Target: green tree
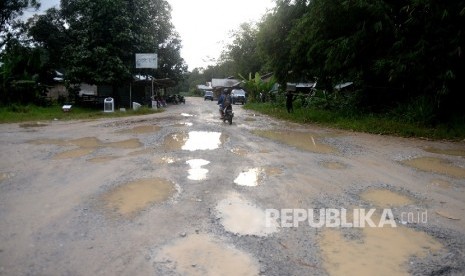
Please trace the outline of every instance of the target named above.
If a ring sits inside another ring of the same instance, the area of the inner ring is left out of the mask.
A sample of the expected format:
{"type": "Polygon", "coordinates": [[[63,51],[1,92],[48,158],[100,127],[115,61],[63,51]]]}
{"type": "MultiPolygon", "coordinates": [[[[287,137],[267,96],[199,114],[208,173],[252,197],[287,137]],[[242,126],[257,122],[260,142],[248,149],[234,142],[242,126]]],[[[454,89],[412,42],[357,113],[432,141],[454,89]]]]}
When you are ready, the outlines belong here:
{"type": "Polygon", "coordinates": [[[40,7],[40,3],[36,0],[2,0],[0,3],[0,48],[4,46],[4,45],[11,37],[11,25],[15,19],[23,14],[24,10],[28,8],[32,8],[36,10],[40,7]]]}
{"type": "Polygon", "coordinates": [[[233,65],[233,70],[236,75],[239,74],[246,75],[250,73],[254,74],[261,71],[261,68],[263,63],[258,51],[257,36],[258,28],[250,23],[244,23],[240,25],[239,29],[234,32],[232,36],[233,40],[229,45],[226,45],[226,49],[223,54],[223,62],[231,62],[233,65]]]}

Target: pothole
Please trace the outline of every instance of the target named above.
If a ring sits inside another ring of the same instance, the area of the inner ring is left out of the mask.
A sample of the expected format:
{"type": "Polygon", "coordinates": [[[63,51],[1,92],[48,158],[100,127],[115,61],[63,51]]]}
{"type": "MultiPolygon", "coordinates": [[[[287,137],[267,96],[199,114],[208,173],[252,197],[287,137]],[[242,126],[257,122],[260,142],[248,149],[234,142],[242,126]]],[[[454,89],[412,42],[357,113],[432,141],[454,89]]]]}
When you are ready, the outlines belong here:
{"type": "Polygon", "coordinates": [[[251,187],[259,185],[259,181],[260,175],[263,171],[262,169],[258,168],[253,168],[246,171],[241,172],[238,176],[234,181],[234,183],[240,186],[247,186],[251,187]]]}
{"type": "Polygon", "coordinates": [[[459,167],[454,165],[450,162],[444,159],[432,157],[420,157],[412,159],[403,161],[402,163],[415,168],[423,171],[436,173],[454,177],[457,178],[465,178],[465,168],[459,167]]]}
{"type": "Polygon", "coordinates": [[[191,167],[188,171],[189,174],[187,179],[199,181],[200,180],[205,180],[207,177],[208,169],[203,168],[201,167],[207,165],[211,162],[203,159],[192,159],[185,162],[191,167]]]}
{"type": "Polygon", "coordinates": [[[337,149],[329,145],[325,144],[321,142],[321,138],[317,135],[312,133],[295,131],[258,130],[252,132],[259,136],[273,140],[304,150],[316,153],[328,154],[332,153],[336,153],[339,151],[337,149]]]}
{"type": "Polygon", "coordinates": [[[93,152],[94,152],[95,149],[93,148],[78,148],[76,149],[68,150],[54,155],[53,159],[62,159],[79,158],[88,155],[93,152]]]}
{"type": "Polygon", "coordinates": [[[446,155],[459,156],[465,157],[465,150],[459,149],[442,149],[431,147],[427,147],[429,148],[425,148],[424,150],[431,153],[442,154],[446,155]]]}
{"type": "Polygon", "coordinates": [[[348,166],[343,163],[334,161],[329,161],[325,162],[321,162],[321,165],[326,168],[328,169],[335,170],[340,170],[348,168],[346,167],[348,166]]]}
{"type": "Polygon", "coordinates": [[[385,208],[390,207],[404,206],[414,203],[409,197],[384,189],[371,189],[363,192],[360,196],[363,200],[372,203],[377,206],[385,208]]]}
{"type": "Polygon", "coordinates": [[[29,128],[40,127],[44,127],[48,125],[48,124],[43,123],[39,122],[34,122],[36,123],[25,123],[18,125],[22,128],[29,128]]]}
{"type": "Polygon", "coordinates": [[[46,145],[69,146],[77,146],[80,148],[68,150],[57,154],[52,158],[57,159],[78,158],[89,154],[93,152],[100,147],[108,147],[126,149],[132,149],[139,148],[143,145],[137,138],[120,141],[112,142],[103,142],[95,137],[84,137],[70,140],[58,139],[37,139],[28,142],[37,145],[46,145]]]}
{"type": "Polygon", "coordinates": [[[116,159],[120,157],[116,156],[98,156],[93,158],[87,159],[87,161],[95,163],[103,163],[111,161],[116,159]]]}
{"type": "Polygon", "coordinates": [[[15,175],[13,173],[3,172],[4,173],[0,173],[0,182],[1,182],[5,180],[9,179],[15,175]]]}
{"type": "Polygon", "coordinates": [[[258,262],[249,254],[239,250],[234,247],[206,234],[194,234],[177,240],[172,244],[165,247],[157,254],[156,261],[166,266],[166,269],[172,272],[175,271],[180,275],[222,275],[226,276],[233,275],[256,275],[260,274],[258,262]]]}
{"type": "Polygon", "coordinates": [[[408,275],[408,260],[413,256],[424,257],[432,252],[436,252],[444,248],[440,243],[430,236],[423,232],[419,232],[405,227],[383,227],[379,228],[371,227],[366,227],[361,230],[363,234],[361,240],[350,240],[346,239],[341,231],[329,228],[324,229],[319,241],[320,248],[323,256],[324,266],[329,275],[408,275]]]}
{"type": "Polygon", "coordinates": [[[119,133],[123,133],[140,134],[144,134],[158,132],[161,128],[160,126],[152,125],[146,125],[144,126],[137,126],[130,129],[129,129],[118,131],[119,133]]]}
{"type": "Polygon", "coordinates": [[[165,136],[163,144],[163,148],[167,150],[184,150],[188,151],[207,150],[213,150],[219,148],[224,142],[227,137],[219,132],[197,131],[192,131],[187,133],[173,133],[165,136]]]}
{"type": "Polygon", "coordinates": [[[265,211],[254,204],[244,199],[236,193],[230,193],[224,200],[219,201],[216,207],[216,215],[220,220],[220,222],[226,231],[239,235],[267,236],[278,231],[278,227],[277,223],[273,221],[270,225],[266,225],[266,215],[265,211]]]}
{"type": "Polygon", "coordinates": [[[435,179],[431,181],[431,185],[434,186],[436,186],[444,189],[448,189],[452,187],[451,183],[448,181],[440,179],[435,179]]]}
{"type": "Polygon", "coordinates": [[[243,148],[234,148],[230,150],[232,151],[231,152],[237,155],[241,156],[245,156],[250,152],[243,148]]]}
{"type": "Polygon", "coordinates": [[[102,197],[105,204],[106,208],[123,216],[128,217],[132,216],[148,208],[153,204],[165,202],[175,194],[176,190],[174,184],[167,180],[158,178],[146,179],[138,180],[121,185],[110,191],[102,197]]]}
{"type": "Polygon", "coordinates": [[[221,133],[219,132],[192,131],[191,131],[188,135],[188,138],[186,142],[182,147],[183,150],[193,151],[200,150],[213,150],[218,148],[221,144],[221,133]]]}
{"type": "Polygon", "coordinates": [[[105,146],[110,147],[125,149],[133,149],[138,148],[142,146],[142,144],[139,139],[135,138],[131,139],[121,141],[111,142],[105,143],[105,146]]]}

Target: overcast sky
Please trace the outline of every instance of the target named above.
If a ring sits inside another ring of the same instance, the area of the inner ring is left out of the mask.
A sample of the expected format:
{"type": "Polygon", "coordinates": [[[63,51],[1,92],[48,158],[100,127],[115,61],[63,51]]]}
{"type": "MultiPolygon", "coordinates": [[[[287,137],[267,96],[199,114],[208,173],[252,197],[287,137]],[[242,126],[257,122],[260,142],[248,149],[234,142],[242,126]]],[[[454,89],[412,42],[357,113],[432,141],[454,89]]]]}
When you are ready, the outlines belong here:
{"type": "MultiPolygon", "coordinates": [[[[274,5],[273,0],[237,0],[233,1],[221,0],[167,0],[172,7],[172,22],[181,38],[183,47],[181,54],[184,59],[191,70],[197,67],[204,67],[215,62],[211,60],[218,58],[225,43],[229,41],[230,32],[237,29],[242,22],[257,22],[266,13],[267,9],[271,9],[274,5]]],[[[45,10],[54,6],[59,7],[60,0],[40,0],[41,4],[41,10],[45,10]]]]}

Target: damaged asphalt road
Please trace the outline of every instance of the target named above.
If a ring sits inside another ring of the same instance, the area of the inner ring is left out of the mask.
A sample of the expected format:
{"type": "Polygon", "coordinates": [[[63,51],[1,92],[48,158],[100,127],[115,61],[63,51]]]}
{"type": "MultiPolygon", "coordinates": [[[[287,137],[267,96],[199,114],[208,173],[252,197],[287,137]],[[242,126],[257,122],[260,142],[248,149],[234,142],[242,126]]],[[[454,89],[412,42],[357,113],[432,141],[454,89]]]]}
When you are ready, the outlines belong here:
{"type": "Polygon", "coordinates": [[[235,117],[231,126],[219,121],[216,103],[188,97],[186,105],[170,106],[162,113],[135,117],[89,121],[55,121],[26,124],[0,124],[0,275],[311,275],[464,275],[465,268],[465,143],[421,140],[365,134],[284,122],[234,106],[235,117]],[[361,218],[373,209],[371,219],[376,227],[361,218]],[[388,209],[388,224],[380,224],[388,209]],[[367,222],[364,228],[356,222],[367,222]]]}

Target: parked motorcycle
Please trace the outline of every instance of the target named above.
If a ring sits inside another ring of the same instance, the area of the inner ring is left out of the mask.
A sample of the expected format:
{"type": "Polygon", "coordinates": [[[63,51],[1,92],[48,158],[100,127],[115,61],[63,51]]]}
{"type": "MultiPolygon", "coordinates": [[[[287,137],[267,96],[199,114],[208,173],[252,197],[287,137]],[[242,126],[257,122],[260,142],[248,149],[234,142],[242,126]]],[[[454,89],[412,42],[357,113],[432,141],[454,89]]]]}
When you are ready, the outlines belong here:
{"type": "Polygon", "coordinates": [[[185,100],[184,96],[180,95],[179,93],[177,96],[177,99],[180,104],[181,103],[185,104],[185,100]]]}

